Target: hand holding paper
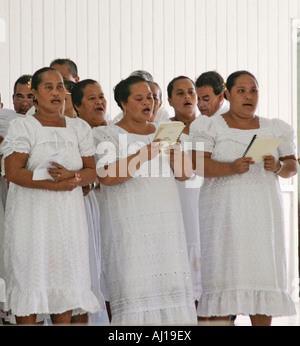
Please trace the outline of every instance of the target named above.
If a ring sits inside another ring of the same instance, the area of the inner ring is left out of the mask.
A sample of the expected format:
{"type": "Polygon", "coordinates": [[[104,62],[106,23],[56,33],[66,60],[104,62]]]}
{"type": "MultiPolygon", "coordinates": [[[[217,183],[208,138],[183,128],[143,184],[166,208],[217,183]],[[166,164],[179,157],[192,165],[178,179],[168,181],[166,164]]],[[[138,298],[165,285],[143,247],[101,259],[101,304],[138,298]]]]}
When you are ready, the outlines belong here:
{"type": "Polygon", "coordinates": [[[280,138],[264,137],[254,135],[252,139],[243,156],[244,157],[251,157],[255,162],[256,163],[263,162],[264,158],[264,156],[272,155],[278,146],[280,144],[281,140],[280,138]]]}
{"type": "Polygon", "coordinates": [[[184,123],[180,121],[171,121],[169,122],[160,124],[155,134],[154,140],[159,139],[163,142],[168,142],[169,145],[173,144],[177,142],[182,132],[185,127],[184,123]]]}
{"type": "Polygon", "coordinates": [[[54,168],[56,167],[52,166],[50,162],[55,162],[60,163],[64,155],[64,149],[62,149],[50,155],[46,160],[36,167],[36,168],[33,173],[33,180],[50,180],[54,181],[54,180],[48,172],[49,167],[50,168],[54,168]]]}

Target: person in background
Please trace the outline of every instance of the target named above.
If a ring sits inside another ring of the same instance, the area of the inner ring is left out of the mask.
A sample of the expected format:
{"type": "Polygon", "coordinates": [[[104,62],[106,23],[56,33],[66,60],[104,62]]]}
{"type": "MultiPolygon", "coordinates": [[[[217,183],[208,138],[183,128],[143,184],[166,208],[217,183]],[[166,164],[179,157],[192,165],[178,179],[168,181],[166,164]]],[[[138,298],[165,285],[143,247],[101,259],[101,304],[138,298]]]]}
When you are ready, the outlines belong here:
{"type": "Polygon", "coordinates": [[[0,109],[2,109],[4,105],[2,101],[1,100],[1,92],[0,95],[0,109]]]}
{"type": "MultiPolygon", "coordinates": [[[[100,217],[100,208],[98,200],[99,190],[94,188],[99,184],[94,183],[83,187],[83,193],[89,229],[89,251],[91,271],[92,289],[99,300],[104,306],[104,299],[100,287],[102,278],[101,277],[101,240],[100,217]]],[[[106,101],[103,90],[97,81],[90,79],[86,79],[74,84],[72,91],[72,101],[78,117],[87,122],[91,128],[107,125],[105,118],[106,112],[106,101]]],[[[89,323],[97,323],[102,317],[102,307],[97,314],[88,314],[89,323]]],[[[76,316],[72,319],[75,323],[79,323],[87,322],[83,319],[87,316],[76,316]]]]}
{"type": "Polygon", "coordinates": [[[17,113],[25,115],[33,105],[34,97],[31,90],[30,83],[32,76],[30,75],[23,75],[17,79],[14,85],[13,94],[12,99],[13,97],[13,101],[14,109],[17,113]]]}
{"type": "Polygon", "coordinates": [[[37,314],[51,314],[52,322],[56,324],[70,324],[72,311],[80,311],[96,312],[99,308],[98,300],[91,290],[91,283],[88,253],[88,229],[82,191],[82,187],[94,182],[96,176],[94,156],[95,151],[91,130],[87,123],[79,118],[72,119],[61,115],[66,94],[62,77],[59,72],[52,68],[47,67],[36,71],[32,78],[32,92],[38,103],[38,110],[34,115],[15,119],[11,122],[8,132],[3,142],[4,174],[9,182],[9,187],[5,211],[4,248],[4,279],[7,286],[4,309],[15,315],[18,324],[35,324],[37,314]],[[46,168],[40,164],[48,164],[46,168]]]}
{"type": "Polygon", "coordinates": [[[73,88],[76,83],[73,82],[69,80],[64,80],[64,83],[66,91],[66,96],[63,114],[71,118],[75,118],[77,117],[77,113],[74,107],[72,100],[72,92],[73,88]]]}
{"type": "Polygon", "coordinates": [[[106,300],[110,302],[112,323],[123,325],[157,325],[196,324],[197,320],[194,304],[192,287],[180,201],[175,179],[187,179],[187,175],[183,175],[181,166],[175,158],[181,156],[181,152],[174,147],[173,154],[159,156],[160,148],[159,142],[153,143],[156,126],[150,121],[153,107],[153,96],[148,83],[142,77],[132,76],[120,82],[114,89],[114,98],[125,115],[118,123],[105,127],[99,126],[93,129],[94,138],[97,149],[96,157],[98,178],[100,182],[101,206],[101,240],[107,293],[106,300]]]}
{"type": "Polygon", "coordinates": [[[59,58],[54,60],[50,63],[50,67],[52,67],[56,69],[56,70],[60,72],[64,80],[69,80],[75,83],[79,82],[80,78],[78,74],[78,69],[76,63],[70,59],[66,58],[60,59],[62,58],[59,58]]]}
{"type": "Polygon", "coordinates": [[[298,166],[295,154],[294,134],[291,126],[281,120],[264,118],[256,115],[259,95],[259,87],[255,76],[247,71],[237,71],[228,76],[226,96],[230,104],[230,109],[227,113],[211,117],[198,117],[191,126],[190,131],[194,143],[204,142],[205,151],[193,151],[194,166],[197,173],[197,159],[204,159],[204,182],[201,188],[200,199],[200,217],[202,285],[203,291],[198,306],[198,316],[205,318],[229,319],[229,315],[249,315],[253,326],[270,326],[272,321],[272,316],[288,316],[296,313],[294,304],[287,290],[285,239],[283,204],[279,178],[289,178],[297,174],[298,166]],[[280,138],[281,142],[273,154],[264,156],[262,162],[254,162],[252,158],[243,155],[254,135],[269,137],[280,138]]]}
{"type": "MultiPolygon", "coordinates": [[[[199,196],[202,183],[202,178],[194,174],[186,181],[176,181],[179,191],[185,228],[187,247],[194,291],[194,296],[196,307],[202,291],[201,284],[201,261],[200,244],[199,207],[199,196]]],[[[185,76],[177,76],[168,85],[167,89],[168,93],[168,99],[170,106],[174,108],[175,116],[169,119],[172,121],[181,121],[186,124],[180,139],[182,149],[189,153],[192,148],[185,147],[192,142],[189,134],[190,124],[196,119],[197,105],[197,96],[194,82],[189,78],[185,76]]]]}
{"type": "Polygon", "coordinates": [[[208,116],[212,116],[225,113],[229,110],[229,104],[224,95],[226,87],[222,76],[218,73],[214,71],[210,71],[202,74],[198,77],[195,83],[198,97],[198,108],[201,114],[208,116]]]}

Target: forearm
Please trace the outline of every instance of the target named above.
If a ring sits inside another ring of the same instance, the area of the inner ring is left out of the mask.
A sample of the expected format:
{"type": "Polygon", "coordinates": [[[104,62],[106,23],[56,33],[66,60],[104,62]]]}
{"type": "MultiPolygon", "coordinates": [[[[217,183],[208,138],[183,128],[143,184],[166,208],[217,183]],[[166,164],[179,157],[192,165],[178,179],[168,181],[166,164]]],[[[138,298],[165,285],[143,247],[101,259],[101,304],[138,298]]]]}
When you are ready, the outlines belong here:
{"type": "Polygon", "coordinates": [[[292,159],[284,159],[280,162],[282,162],[282,167],[279,162],[278,164],[275,173],[279,176],[283,178],[290,178],[298,173],[298,163],[296,160],[296,158],[292,159]]]}
{"type": "Polygon", "coordinates": [[[33,172],[25,168],[21,168],[13,173],[8,173],[4,176],[7,178],[8,182],[11,182],[17,185],[28,188],[41,189],[51,190],[56,191],[60,190],[59,186],[56,182],[49,180],[33,180],[33,172]]]}
{"type": "Polygon", "coordinates": [[[73,173],[72,179],[74,177],[77,172],[80,175],[81,179],[80,183],[78,184],[81,186],[85,186],[91,184],[92,184],[96,181],[97,175],[95,168],[84,168],[82,169],[77,171],[73,171],[74,175],[73,173]]]}
{"type": "Polygon", "coordinates": [[[195,173],[199,176],[209,178],[225,176],[228,176],[236,174],[232,162],[223,162],[212,160],[209,156],[209,154],[198,151],[193,151],[192,154],[193,168],[195,173]]]}
{"type": "Polygon", "coordinates": [[[123,183],[132,178],[136,171],[139,169],[143,162],[140,156],[140,150],[137,153],[123,159],[117,161],[108,165],[97,170],[99,180],[101,184],[111,186],[123,183]]]}
{"type": "Polygon", "coordinates": [[[192,176],[194,172],[193,169],[192,160],[189,154],[188,154],[183,151],[182,151],[180,156],[176,156],[176,158],[170,160],[170,165],[176,179],[180,181],[184,181],[188,179],[192,176]]]}

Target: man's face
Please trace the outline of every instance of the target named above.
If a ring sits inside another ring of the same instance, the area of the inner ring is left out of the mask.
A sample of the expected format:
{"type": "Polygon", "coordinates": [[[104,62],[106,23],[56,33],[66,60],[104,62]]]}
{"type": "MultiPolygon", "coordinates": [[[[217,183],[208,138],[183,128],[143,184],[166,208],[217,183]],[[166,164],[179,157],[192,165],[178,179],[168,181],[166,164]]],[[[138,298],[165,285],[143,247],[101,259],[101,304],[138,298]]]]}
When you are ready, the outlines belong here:
{"type": "Polygon", "coordinates": [[[79,81],[79,77],[76,77],[74,78],[71,73],[70,73],[67,65],[61,64],[54,64],[52,67],[56,69],[62,76],[64,80],[69,80],[76,83],[79,81]]]}
{"type": "Polygon", "coordinates": [[[13,102],[15,111],[18,113],[25,115],[27,112],[33,105],[34,96],[31,91],[28,85],[29,84],[22,84],[18,83],[16,87],[16,90],[14,95],[13,96],[13,102]]]}
{"type": "Polygon", "coordinates": [[[208,86],[201,86],[203,87],[198,87],[196,88],[198,97],[198,108],[202,115],[211,116],[215,114],[221,106],[223,101],[223,93],[219,94],[220,95],[215,95],[213,88],[214,87],[208,86]]]}

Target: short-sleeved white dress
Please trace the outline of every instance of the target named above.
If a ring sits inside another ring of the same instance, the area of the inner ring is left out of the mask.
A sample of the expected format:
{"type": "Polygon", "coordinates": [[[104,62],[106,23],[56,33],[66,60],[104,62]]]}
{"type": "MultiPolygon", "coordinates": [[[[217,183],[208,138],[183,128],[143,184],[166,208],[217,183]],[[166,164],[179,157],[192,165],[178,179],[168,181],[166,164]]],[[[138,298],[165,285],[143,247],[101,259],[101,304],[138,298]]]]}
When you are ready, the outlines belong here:
{"type": "MultiPolygon", "coordinates": [[[[56,314],[71,310],[79,312],[96,312],[99,307],[99,302],[91,290],[91,283],[89,262],[88,229],[82,191],[80,186],[71,191],[55,191],[27,188],[11,183],[9,187],[5,212],[4,257],[4,277],[6,284],[6,295],[5,310],[17,316],[26,316],[33,313],[42,314],[56,314]]],[[[52,154],[64,148],[64,155],[60,163],[70,170],[78,170],[82,168],[82,157],[94,155],[95,149],[93,142],[91,129],[87,123],[78,118],[74,119],[66,117],[66,127],[62,128],[42,126],[32,115],[21,119],[15,119],[11,124],[4,142],[4,158],[14,152],[28,153],[27,169],[32,171],[52,154]]]]}
{"type": "MultiPolygon", "coordinates": [[[[110,301],[112,313],[112,323],[132,325],[159,324],[193,324],[197,322],[190,271],[189,267],[185,234],[179,196],[175,181],[167,156],[158,157],[143,164],[130,180],[114,186],[106,186],[102,184],[100,188],[102,262],[103,260],[107,287],[102,291],[107,293],[106,300],[110,301]]],[[[101,167],[136,153],[140,148],[148,144],[153,140],[154,134],[148,135],[138,135],[129,133],[116,125],[94,128],[93,132],[97,149],[96,157],[98,173],[101,167]]]]}
{"type": "MultiPolygon", "coordinates": [[[[201,186],[203,182],[203,178],[193,174],[190,179],[183,181],[176,180],[176,182],[179,192],[183,216],[187,245],[191,273],[195,300],[199,300],[202,291],[201,278],[201,259],[200,242],[199,205],[199,197],[201,186]]],[[[180,138],[182,149],[188,152],[192,146],[192,141],[190,136],[183,133],[180,138]]]]}
{"type": "MultiPolygon", "coordinates": [[[[291,315],[295,313],[294,304],[287,290],[285,239],[282,198],[278,177],[275,173],[266,171],[263,167],[263,163],[257,163],[250,166],[250,170],[245,174],[214,178],[205,178],[200,195],[200,218],[202,267],[202,279],[203,293],[199,302],[198,311],[198,316],[226,316],[232,314],[263,314],[271,316],[291,315]]],[[[256,130],[242,130],[229,128],[224,118],[220,115],[212,118],[204,116],[199,117],[192,125],[190,133],[193,137],[193,142],[204,142],[204,151],[212,153],[211,159],[226,162],[232,162],[243,155],[254,134],[269,137],[279,137],[283,140],[274,154],[276,158],[295,155],[294,139],[292,128],[283,121],[276,119],[269,119],[260,117],[260,127],[256,130]]]]}

